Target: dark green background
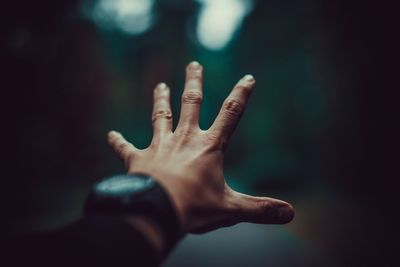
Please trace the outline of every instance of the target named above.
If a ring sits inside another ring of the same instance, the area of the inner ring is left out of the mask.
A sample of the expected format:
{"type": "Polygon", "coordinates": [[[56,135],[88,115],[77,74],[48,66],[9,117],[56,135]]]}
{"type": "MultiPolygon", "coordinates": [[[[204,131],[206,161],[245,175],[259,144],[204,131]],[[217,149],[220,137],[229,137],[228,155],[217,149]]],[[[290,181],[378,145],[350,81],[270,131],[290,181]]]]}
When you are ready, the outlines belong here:
{"type": "Polygon", "coordinates": [[[396,157],[393,151],[395,133],[387,128],[398,124],[394,100],[384,89],[396,87],[391,83],[395,76],[392,51],[395,46],[385,35],[392,34],[390,8],[368,1],[325,1],[317,0],[295,1],[259,0],[229,45],[220,51],[208,51],[192,38],[194,28],[192,24],[200,6],[192,1],[158,0],[154,11],[158,20],[150,30],[134,37],[117,30],[103,30],[81,14],[81,1],[8,1],[1,10],[2,40],[2,132],[4,164],[3,199],[3,231],[8,234],[59,227],[79,217],[82,203],[91,184],[101,177],[125,171],[122,165],[107,146],[105,136],[109,129],[119,130],[138,147],[145,148],[151,140],[151,91],[158,82],[164,81],[172,88],[174,121],[178,119],[180,96],[183,86],[185,65],[192,60],[198,60],[205,68],[204,101],[201,116],[201,128],[207,128],[215,117],[223,100],[237,80],[249,72],[257,78],[256,89],[227,151],[225,169],[228,182],[235,189],[248,193],[282,198],[291,202],[296,208],[296,219],[286,227],[244,225],[189,239],[183,243],[171,260],[176,266],[241,266],[246,263],[250,266],[363,266],[371,265],[390,266],[388,256],[392,255],[392,233],[388,231],[393,220],[393,210],[396,157]],[[239,242],[245,248],[229,247],[239,242]]]}

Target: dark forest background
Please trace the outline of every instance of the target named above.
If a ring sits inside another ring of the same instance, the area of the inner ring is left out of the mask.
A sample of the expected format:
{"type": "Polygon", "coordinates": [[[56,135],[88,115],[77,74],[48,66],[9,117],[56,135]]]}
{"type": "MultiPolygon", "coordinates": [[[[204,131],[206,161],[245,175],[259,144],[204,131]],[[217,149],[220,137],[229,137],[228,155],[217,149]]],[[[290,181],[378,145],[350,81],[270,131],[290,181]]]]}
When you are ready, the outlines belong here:
{"type": "Polygon", "coordinates": [[[228,45],[216,52],[206,48],[195,38],[195,23],[201,4],[195,1],[157,0],[152,8],[156,18],[151,28],[140,34],[131,35],[115,29],[102,28],[85,15],[81,8],[94,2],[73,0],[44,1],[3,1],[0,11],[1,47],[1,102],[2,178],[1,183],[2,213],[2,234],[13,234],[57,228],[79,218],[83,202],[91,184],[99,178],[124,171],[122,165],[107,146],[105,136],[109,129],[119,130],[139,147],[146,147],[151,137],[151,91],[158,82],[165,81],[173,89],[173,112],[177,119],[185,65],[195,59],[205,67],[204,100],[201,123],[203,129],[209,126],[229,90],[242,75],[250,72],[257,78],[257,88],[227,152],[226,169],[228,183],[242,192],[282,198],[292,202],[296,209],[296,219],[285,227],[245,225],[222,230],[203,236],[191,237],[184,241],[166,265],[170,266],[223,266],[225,261],[236,267],[246,262],[250,266],[397,266],[396,255],[398,200],[397,185],[399,162],[398,141],[398,65],[396,40],[399,34],[395,8],[377,1],[275,0],[257,0],[228,45]],[[229,247],[233,241],[245,246],[235,254],[229,247]],[[214,255],[213,251],[221,251],[225,256],[214,255]],[[265,243],[258,242],[261,237],[266,239],[265,243]]]}

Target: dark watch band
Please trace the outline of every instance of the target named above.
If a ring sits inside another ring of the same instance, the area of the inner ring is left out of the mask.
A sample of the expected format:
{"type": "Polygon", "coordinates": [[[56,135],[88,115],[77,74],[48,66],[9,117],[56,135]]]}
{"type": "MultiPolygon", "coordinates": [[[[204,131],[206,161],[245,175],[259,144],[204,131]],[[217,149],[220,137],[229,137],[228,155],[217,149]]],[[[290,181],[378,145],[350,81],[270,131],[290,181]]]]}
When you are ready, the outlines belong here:
{"type": "Polygon", "coordinates": [[[163,187],[152,177],[148,175],[140,173],[132,173],[132,174],[112,176],[104,179],[94,185],[87,199],[85,206],[85,214],[99,214],[122,215],[127,214],[138,215],[142,215],[151,219],[157,224],[163,233],[165,240],[167,250],[171,249],[181,237],[181,227],[173,204],[163,187]],[[113,184],[116,190],[110,190],[113,184]]]}

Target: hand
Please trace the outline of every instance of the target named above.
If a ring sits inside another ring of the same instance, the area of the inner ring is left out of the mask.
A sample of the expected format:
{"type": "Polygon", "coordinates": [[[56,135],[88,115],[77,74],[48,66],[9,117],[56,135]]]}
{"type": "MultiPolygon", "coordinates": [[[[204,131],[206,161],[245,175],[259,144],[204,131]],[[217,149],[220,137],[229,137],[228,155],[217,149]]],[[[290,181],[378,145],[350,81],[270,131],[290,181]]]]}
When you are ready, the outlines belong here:
{"type": "Polygon", "coordinates": [[[170,104],[170,90],[164,83],[160,83],[154,90],[154,104],[152,118],[154,132],[152,142],[148,148],[140,150],[125,140],[121,134],[114,131],[110,132],[108,136],[109,143],[124,162],[128,173],[139,172],[151,175],[164,187],[169,194],[176,208],[184,233],[200,233],[221,227],[233,225],[240,222],[246,222],[272,224],[282,224],[291,221],[294,215],[293,206],[283,201],[266,197],[254,197],[237,192],[231,189],[224,179],[223,166],[224,152],[229,139],[238,123],[255,84],[253,76],[247,75],[237,83],[224,103],[212,126],[207,130],[200,130],[199,125],[199,117],[202,100],[202,66],[196,62],[191,62],[186,69],[186,79],[184,91],[182,97],[181,116],[174,132],[172,128],[172,116],[170,104]]]}

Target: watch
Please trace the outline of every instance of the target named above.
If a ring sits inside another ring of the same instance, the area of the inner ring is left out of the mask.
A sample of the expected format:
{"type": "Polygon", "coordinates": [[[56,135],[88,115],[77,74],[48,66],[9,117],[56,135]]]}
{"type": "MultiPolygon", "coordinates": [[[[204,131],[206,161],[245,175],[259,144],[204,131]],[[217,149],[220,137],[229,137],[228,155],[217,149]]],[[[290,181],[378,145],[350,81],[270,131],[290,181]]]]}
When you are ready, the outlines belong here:
{"type": "Polygon", "coordinates": [[[164,235],[166,244],[169,249],[177,242],[181,235],[181,229],[175,209],[172,202],[162,186],[151,176],[140,173],[133,173],[125,175],[117,175],[105,178],[95,184],[92,189],[86,201],[84,212],[87,214],[132,215],[142,215],[155,221],[164,235]]]}

